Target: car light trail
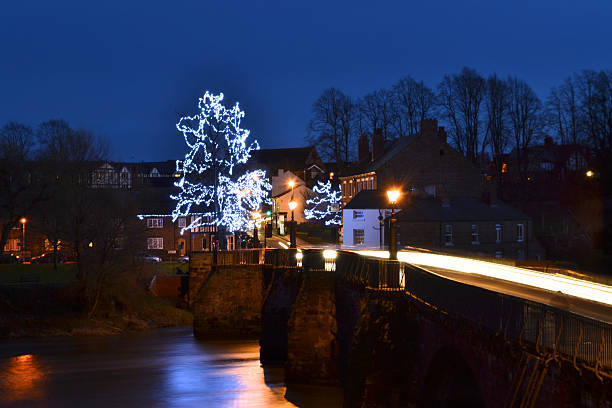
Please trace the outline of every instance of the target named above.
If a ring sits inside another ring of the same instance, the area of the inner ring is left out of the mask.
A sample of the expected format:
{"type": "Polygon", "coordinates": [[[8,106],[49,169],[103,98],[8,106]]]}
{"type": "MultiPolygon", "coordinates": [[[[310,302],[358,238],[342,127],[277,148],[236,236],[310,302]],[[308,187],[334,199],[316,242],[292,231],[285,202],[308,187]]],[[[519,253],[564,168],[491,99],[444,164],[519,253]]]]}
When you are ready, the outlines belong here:
{"type": "MultiPolygon", "coordinates": [[[[412,264],[439,268],[471,274],[476,274],[548,290],[554,292],[558,292],[605,304],[612,305],[612,287],[605,285],[556,274],[549,274],[532,270],[494,263],[444,255],[416,252],[398,252],[398,260],[412,264]]],[[[388,258],[388,251],[353,251],[363,255],[384,258],[388,258]]]]}

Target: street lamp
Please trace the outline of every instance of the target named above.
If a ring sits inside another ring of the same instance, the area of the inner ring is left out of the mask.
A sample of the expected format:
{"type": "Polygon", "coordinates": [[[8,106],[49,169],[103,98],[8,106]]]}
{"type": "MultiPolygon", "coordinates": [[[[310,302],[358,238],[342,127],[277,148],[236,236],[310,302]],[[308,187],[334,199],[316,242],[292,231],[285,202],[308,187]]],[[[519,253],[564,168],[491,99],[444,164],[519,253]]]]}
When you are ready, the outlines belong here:
{"type": "Polygon", "coordinates": [[[594,176],[594,172],[592,170],[588,170],[585,174],[587,178],[592,178],[594,176]]]}
{"type": "Polygon", "coordinates": [[[22,246],[21,244],[22,257],[25,250],[25,246],[26,248],[25,241],[25,228],[27,221],[28,220],[24,217],[23,216],[20,220],[20,222],[22,225],[22,246]]]}
{"type": "Polygon", "coordinates": [[[254,243],[255,247],[259,247],[258,231],[257,226],[257,222],[261,215],[258,211],[256,211],[252,213],[252,217],[254,221],[253,233],[254,239],[254,243]]]}
{"type": "Polygon", "coordinates": [[[390,234],[389,257],[390,260],[397,260],[397,247],[396,220],[394,217],[394,210],[397,203],[401,194],[399,190],[395,189],[391,189],[386,192],[389,201],[392,207],[392,211],[390,219],[390,234]]]}
{"type": "Polygon", "coordinates": [[[296,248],[295,224],[294,217],[294,211],[297,206],[297,202],[292,199],[288,204],[291,211],[291,215],[290,238],[290,248],[296,248]]]}

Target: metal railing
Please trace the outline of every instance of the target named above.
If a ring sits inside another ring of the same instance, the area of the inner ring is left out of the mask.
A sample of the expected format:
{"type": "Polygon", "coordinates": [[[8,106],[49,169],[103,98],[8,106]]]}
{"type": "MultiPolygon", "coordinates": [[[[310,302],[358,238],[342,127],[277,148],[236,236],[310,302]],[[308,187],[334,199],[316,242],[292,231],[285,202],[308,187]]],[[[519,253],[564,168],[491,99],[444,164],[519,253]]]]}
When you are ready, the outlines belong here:
{"type": "Polygon", "coordinates": [[[344,280],[372,290],[391,291],[408,295],[431,308],[470,322],[476,326],[501,335],[505,338],[533,348],[538,352],[553,358],[563,357],[576,365],[580,363],[594,370],[598,376],[600,372],[612,372],[612,325],[539,303],[464,284],[439,277],[407,263],[359,255],[351,252],[338,251],[308,250],[299,251],[287,250],[256,249],[224,252],[218,253],[218,265],[267,265],[301,267],[306,274],[309,270],[324,270],[336,274],[344,280]]]}

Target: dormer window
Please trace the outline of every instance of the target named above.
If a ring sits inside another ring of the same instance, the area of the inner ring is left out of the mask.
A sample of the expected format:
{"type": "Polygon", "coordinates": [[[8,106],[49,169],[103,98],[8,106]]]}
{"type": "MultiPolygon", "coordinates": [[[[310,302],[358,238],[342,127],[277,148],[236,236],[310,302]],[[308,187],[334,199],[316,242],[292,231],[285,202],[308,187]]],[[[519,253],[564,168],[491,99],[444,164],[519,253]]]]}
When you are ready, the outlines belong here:
{"type": "Polygon", "coordinates": [[[160,174],[158,170],[156,169],[158,168],[153,168],[150,173],[149,176],[152,177],[160,177],[160,174]]]}

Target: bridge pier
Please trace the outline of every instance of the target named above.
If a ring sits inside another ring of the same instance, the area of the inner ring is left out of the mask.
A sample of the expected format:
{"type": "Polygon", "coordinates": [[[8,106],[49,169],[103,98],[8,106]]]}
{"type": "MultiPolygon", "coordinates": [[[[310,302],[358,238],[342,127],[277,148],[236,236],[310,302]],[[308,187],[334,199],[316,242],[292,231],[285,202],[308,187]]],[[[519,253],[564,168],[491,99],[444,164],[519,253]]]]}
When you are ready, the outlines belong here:
{"type": "Polygon", "coordinates": [[[260,359],[263,363],[282,364],[286,362],[288,351],[288,334],[287,327],[290,314],[295,302],[302,283],[302,269],[294,267],[279,267],[271,266],[271,272],[270,283],[265,295],[262,311],[262,331],[260,341],[260,359]]]}
{"type": "Polygon", "coordinates": [[[418,373],[416,368],[418,331],[417,316],[406,300],[395,292],[378,293],[371,291],[361,300],[360,316],[355,330],[345,385],[344,407],[385,407],[412,406],[405,401],[415,401],[418,394],[418,373]]]}
{"type": "MultiPolygon", "coordinates": [[[[203,280],[193,302],[194,322],[194,336],[199,337],[232,336],[259,336],[261,332],[261,319],[264,291],[264,274],[263,265],[216,265],[215,270],[210,271],[203,280]]],[[[202,257],[205,261],[212,255],[208,253],[192,253],[195,262],[199,262],[202,257]]],[[[190,263],[190,274],[192,269],[190,263]]]]}
{"type": "Polygon", "coordinates": [[[304,273],[303,281],[287,325],[288,347],[288,357],[285,367],[285,377],[287,383],[313,384],[320,385],[340,385],[337,368],[338,358],[338,344],[337,339],[338,327],[336,319],[335,280],[334,274],[324,270],[309,270],[304,273]]]}

